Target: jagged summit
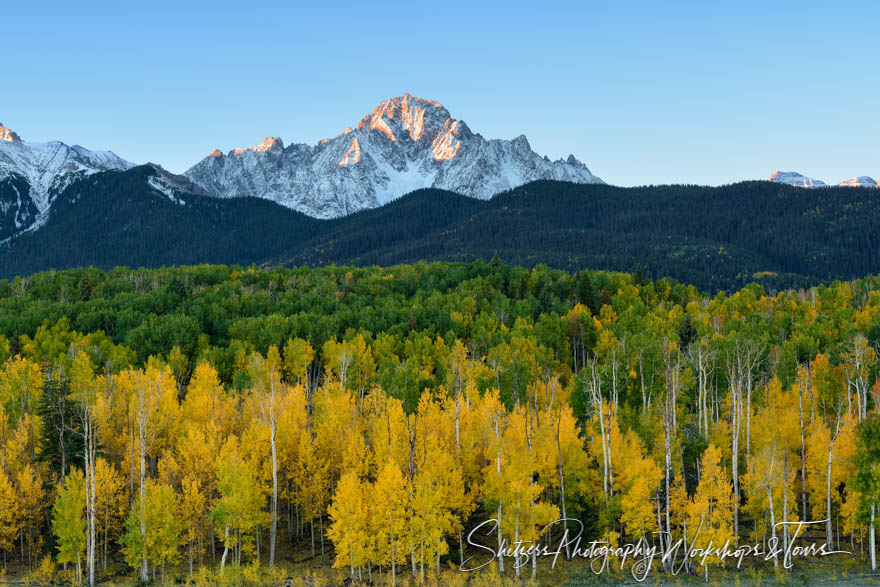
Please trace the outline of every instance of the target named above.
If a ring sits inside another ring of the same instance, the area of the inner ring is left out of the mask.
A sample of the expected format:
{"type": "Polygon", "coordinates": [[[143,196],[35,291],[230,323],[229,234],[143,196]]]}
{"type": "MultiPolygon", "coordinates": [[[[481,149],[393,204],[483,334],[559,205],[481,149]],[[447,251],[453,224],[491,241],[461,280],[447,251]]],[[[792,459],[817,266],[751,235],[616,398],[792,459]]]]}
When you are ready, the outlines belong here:
{"type": "Polygon", "coordinates": [[[215,197],[257,196],[269,199],[314,217],[330,218],[381,205],[415,189],[430,187],[445,189],[483,199],[535,179],[553,179],[583,183],[602,183],[585,165],[572,156],[565,160],[551,161],[534,153],[523,134],[512,140],[488,140],[472,132],[464,121],[454,119],[442,104],[406,93],[381,102],[353,127],[349,126],[333,138],[322,139],[316,145],[292,144],[285,147],[278,137],[269,137],[256,147],[234,149],[225,155],[216,150],[184,174],[215,197]]]}
{"type": "Polygon", "coordinates": [[[21,141],[19,135],[7,127],[0,123],[0,140],[10,142],[17,142],[21,141]]]}

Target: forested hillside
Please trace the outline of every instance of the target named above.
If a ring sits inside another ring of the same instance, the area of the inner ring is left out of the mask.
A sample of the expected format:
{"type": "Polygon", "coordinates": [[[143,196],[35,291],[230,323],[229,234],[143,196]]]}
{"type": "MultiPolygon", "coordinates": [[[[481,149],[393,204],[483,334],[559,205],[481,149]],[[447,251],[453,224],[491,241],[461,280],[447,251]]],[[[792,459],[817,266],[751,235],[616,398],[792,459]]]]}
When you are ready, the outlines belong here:
{"type": "Polygon", "coordinates": [[[0,276],[26,275],[41,270],[93,266],[111,268],[117,265],[155,267],[177,264],[212,263],[256,263],[317,233],[319,221],[258,198],[220,199],[179,192],[172,199],[154,190],[147,181],[158,174],[152,166],[141,166],[124,172],[112,171],[89,176],[66,189],[58,198],[44,227],[15,239],[0,251],[0,276]]]}
{"type": "Polygon", "coordinates": [[[387,206],[335,221],[312,241],[298,245],[293,254],[279,259],[293,264],[326,262],[385,265],[429,259],[460,260],[488,259],[496,252],[507,262],[531,267],[540,263],[567,270],[590,269],[633,271],[640,265],[653,279],[668,276],[708,291],[737,288],[756,281],[772,288],[803,286],[836,279],[851,279],[880,270],[880,241],[874,228],[880,221],[880,190],[843,188],[808,190],[766,182],[747,182],[715,188],[700,186],[655,186],[632,188],[538,181],[476,204],[436,191],[419,191],[387,206]]]}
{"type": "MultiPolygon", "coordinates": [[[[537,540],[544,525],[565,516],[584,524],[584,539],[624,544],[641,540],[661,548],[685,536],[698,547],[794,541],[779,521],[824,520],[796,540],[798,545],[821,543],[854,553],[833,559],[837,570],[858,582],[869,580],[880,440],[877,346],[880,342],[880,279],[871,278],[770,295],[754,284],[729,295],[706,296],[693,287],[624,274],[531,269],[482,262],[260,270],[221,266],[46,272],[0,284],[0,545],[9,579],[131,582],[141,580],[263,584],[289,577],[303,584],[352,582],[457,584],[478,575],[482,584],[513,582],[519,575],[554,584],[590,573],[583,558],[569,561],[490,559],[500,540],[537,540]],[[466,544],[469,531],[495,518],[475,536],[482,549],[466,544]],[[487,565],[475,575],[458,570],[464,566],[487,565]]],[[[802,571],[803,558],[788,572],[781,557],[747,558],[743,567],[784,579],[802,571]]],[[[735,561],[709,556],[684,566],[680,571],[721,578],[735,561]]],[[[673,580],[658,558],[650,569],[652,578],[673,580]]],[[[557,525],[540,540],[558,542],[564,526],[557,525]]],[[[609,580],[631,580],[628,564],[609,580]]]]}
{"type": "Polygon", "coordinates": [[[40,270],[87,266],[109,269],[119,265],[132,267],[198,263],[257,264],[263,267],[324,264],[383,265],[439,260],[456,261],[488,260],[497,252],[503,261],[529,267],[541,264],[570,271],[582,270],[643,271],[651,278],[671,277],[709,292],[736,289],[755,281],[773,290],[855,278],[880,271],[880,238],[875,228],[880,222],[880,189],[836,188],[809,190],[768,182],[748,182],[715,188],[695,186],[654,186],[634,188],[537,181],[484,202],[441,190],[419,190],[382,207],[335,220],[317,220],[258,198],[219,199],[177,191],[171,198],[153,189],[149,182],[158,171],[148,165],[121,172],[98,173],[72,185],[59,196],[44,227],[8,242],[0,251],[0,276],[26,275],[40,270]]]}

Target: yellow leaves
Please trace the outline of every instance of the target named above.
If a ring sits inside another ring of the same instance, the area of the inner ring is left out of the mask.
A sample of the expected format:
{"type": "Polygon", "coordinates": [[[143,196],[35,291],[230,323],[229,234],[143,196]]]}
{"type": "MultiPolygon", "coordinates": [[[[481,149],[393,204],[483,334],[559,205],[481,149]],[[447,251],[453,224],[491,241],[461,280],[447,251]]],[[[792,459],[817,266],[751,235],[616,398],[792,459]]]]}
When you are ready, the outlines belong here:
{"type": "Polygon", "coordinates": [[[184,541],[193,546],[202,543],[201,538],[206,534],[206,522],[207,500],[197,477],[189,476],[183,480],[178,499],[178,512],[182,527],[184,541]]]}
{"type": "MultiPolygon", "coordinates": [[[[161,454],[162,450],[169,445],[176,432],[176,427],[180,421],[178,417],[179,409],[176,384],[168,366],[151,364],[143,369],[125,369],[115,379],[115,385],[123,399],[127,397],[128,415],[129,421],[143,426],[146,435],[143,439],[143,447],[149,455],[154,456],[161,454]]],[[[139,452],[142,440],[139,438],[134,440],[139,452]]]]}
{"type": "Polygon", "coordinates": [[[373,537],[371,531],[370,507],[372,502],[366,494],[365,488],[356,474],[347,471],[340,479],[329,513],[332,522],[328,534],[336,549],[336,556],[333,566],[338,568],[348,566],[353,568],[365,565],[370,559],[373,537]]]}
{"type": "Polygon", "coordinates": [[[390,461],[402,467],[408,458],[409,444],[407,429],[407,417],[404,412],[402,402],[383,393],[372,393],[364,400],[364,407],[365,423],[372,441],[373,461],[377,466],[381,466],[390,461]]]}
{"type": "MultiPolygon", "coordinates": [[[[59,485],[52,513],[52,529],[56,537],[57,559],[60,563],[74,563],[81,559],[86,547],[86,521],[83,514],[86,500],[85,479],[81,470],[73,469],[67,477],[64,486],[59,485]]],[[[6,525],[2,518],[7,510],[5,501],[7,481],[4,474],[0,473],[0,549],[7,550],[4,542],[6,525]]]]}
{"type": "Polygon", "coordinates": [[[14,425],[23,414],[33,413],[42,394],[43,386],[43,380],[38,364],[20,356],[15,356],[4,363],[0,372],[0,400],[6,412],[10,424],[14,425]]]}
{"type": "Polygon", "coordinates": [[[201,428],[207,434],[225,436],[233,432],[237,409],[234,403],[221,385],[217,371],[209,363],[201,362],[195,368],[181,408],[181,414],[184,419],[201,428]]]}
{"type": "MultiPolygon", "coordinates": [[[[246,460],[236,437],[231,436],[223,446],[217,459],[216,470],[218,488],[220,496],[211,514],[217,524],[218,532],[226,541],[237,541],[237,538],[225,535],[223,530],[227,525],[230,530],[248,536],[256,526],[265,522],[268,516],[263,510],[268,490],[251,464],[246,460]]],[[[230,547],[236,542],[226,542],[230,547]]]]}
{"type": "Polygon", "coordinates": [[[112,464],[102,458],[97,458],[95,465],[95,491],[96,523],[97,531],[102,534],[108,535],[111,540],[118,536],[122,528],[122,523],[128,504],[128,499],[125,480],[118,472],[112,464]]]}
{"type": "Polygon", "coordinates": [[[299,456],[296,469],[291,472],[291,476],[297,489],[296,500],[300,504],[306,520],[312,520],[323,512],[323,508],[326,502],[331,478],[330,463],[321,451],[316,448],[309,437],[303,435],[300,439],[299,456]]]}
{"type": "Polygon", "coordinates": [[[642,441],[632,429],[621,435],[615,419],[611,420],[611,440],[615,490],[622,493],[621,502],[623,512],[620,519],[626,530],[632,538],[640,538],[651,529],[656,528],[656,521],[654,504],[651,500],[659,485],[662,475],[661,469],[650,457],[646,456],[642,441]]]}
{"type": "Polygon", "coordinates": [[[307,378],[308,368],[315,356],[315,351],[309,342],[299,338],[291,339],[288,340],[283,351],[283,363],[284,373],[289,382],[308,383],[307,378]]]}
{"type": "MultiPolygon", "coordinates": [[[[731,483],[721,463],[721,453],[711,442],[704,452],[701,461],[701,478],[688,511],[688,527],[693,532],[699,531],[694,545],[699,548],[704,548],[711,542],[715,545],[721,545],[733,537],[732,526],[734,501],[731,483]]],[[[716,557],[708,557],[707,562],[722,562],[716,557]]]]}
{"type": "Polygon", "coordinates": [[[376,538],[377,558],[376,562],[388,565],[392,563],[397,564],[404,561],[406,556],[406,535],[408,515],[409,488],[407,482],[398,466],[389,461],[381,469],[372,490],[373,513],[371,527],[376,538]]]}
{"type": "Polygon", "coordinates": [[[515,408],[505,419],[500,412],[494,419],[495,436],[487,454],[492,458],[484,470],[486,481],[484,492],[487,498],[500,503],[503,514],[501,522],[502,532],[510,536],[516,535],[525,540],[536,539],[541,527],[559,517],[556,506],[543,503],[540,498],[544,487],[535,481],[534,475],[539,468],[537,451],[532,446],[536,436],[532,417],[526,405],[515,408]]]}
{"type": "Polygon", "coordinates": [[[42,481],[34,465],[27,465],[16,474],[16,491],[18,512],[21,516],[22,525],[28,527],[34,532],[38,531],[42,522],[42,513],[44,506],[43,499],[44,495],[42,481]]]}

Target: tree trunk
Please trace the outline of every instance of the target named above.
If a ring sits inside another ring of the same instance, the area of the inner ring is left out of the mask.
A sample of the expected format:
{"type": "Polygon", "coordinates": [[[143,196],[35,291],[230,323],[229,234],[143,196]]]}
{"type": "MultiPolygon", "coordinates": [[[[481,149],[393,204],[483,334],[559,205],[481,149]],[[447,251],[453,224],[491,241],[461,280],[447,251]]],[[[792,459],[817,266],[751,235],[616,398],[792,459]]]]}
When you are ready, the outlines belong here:
{"type": "Polygon", "coordinates": [[[871,506],[871,511],[869,535],[869,546],[872,571],[876,570],[876,561],[875,538],[875,505],[873,502],[871,506]]]}
{"type": "Polygon", "coordinates": [[[224,531],[224,550],[221,559],[220,566],[220,570],[222,574],[225,567],[228,551],[229,524],[226,524],[224,531]]]}
{"type": "Polygon", "coordinates": [[[269,565],[270,570],[274,569],[275,552],[277,528],[278,490],[277,460],[276,441],[276,430],[273,413],[270,433],[272,460],[272,488],[271,519],[270,542],[269,565]]]}

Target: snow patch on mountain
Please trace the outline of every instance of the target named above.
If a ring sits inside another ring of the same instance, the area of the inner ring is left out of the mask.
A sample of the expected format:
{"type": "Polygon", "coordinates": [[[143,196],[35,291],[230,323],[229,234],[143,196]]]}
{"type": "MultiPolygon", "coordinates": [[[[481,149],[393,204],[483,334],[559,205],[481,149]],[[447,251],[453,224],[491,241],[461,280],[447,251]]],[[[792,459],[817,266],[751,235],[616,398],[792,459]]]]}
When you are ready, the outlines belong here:
{"type": "MultiPolygon", "coordinates": [[[[823,188],[832,186],[822,181],[808,177],[796,172],[785,172],[777,171],[770,175],[770,182],[780,183],[805,188],[823,188]]],[[[860,176],[842,181],[837,185],[840,187],[856,187],[875,188],[880,187],[880,184],[872,178],[867,176],[860,176]]]]}
{"type": "Polygon", "coordinates": [[[475,133],[462,121],[453,119],[441,103],[404,94],[382,102],[353,128],[349,127],[333,138],[320,140],[316,145],[292,144],[286,147],[278,137],[268,137],[259,146],[235,149],[225,154],[217,150],[185,172],[186,176],[215,197],[262,197],[317,218],[332,218],[383,205],[413,190],[430,187],[445,189],[484,200],[497,193],[537,179],[553,179],[582,183],[605,183],[574,157],[552,161],[534,153],[523,135],[512,140],[488,140],[475,133]]]}
{"type": "Polygon", "coordinates": [[[34,143],[21,140],[19,136],[8,128],[0,125],[0,137],[7,137],[0,141],[0,181],[9,178],[17,178],[25,182],[29,187],[28,197],[38,212],[37,217],[33,224],[24,228],[33,230],[44,222],[49,210],[52,199],[73,181],[100,171],[129,169],[135,165],[108,151],[92,151],[78,145],[70,146],[58,141],[43,143],[34,143]]]}
{"type": "Polygon", "coordinates": [[[880,184],[872,178],[868,176],[861,176],[849,179],[840,182],[840,187],[858,187],[875,188],[880,187],[880,184]]]}
{"type": "Polygon", "coordinates": [[[770,175],[770,182],[780,183],[793,186],[807,188],[815,188],[828,187],[827,184],[819,180],[808,177],[796,172],[787,172],[777,171],[770,175]]]}

